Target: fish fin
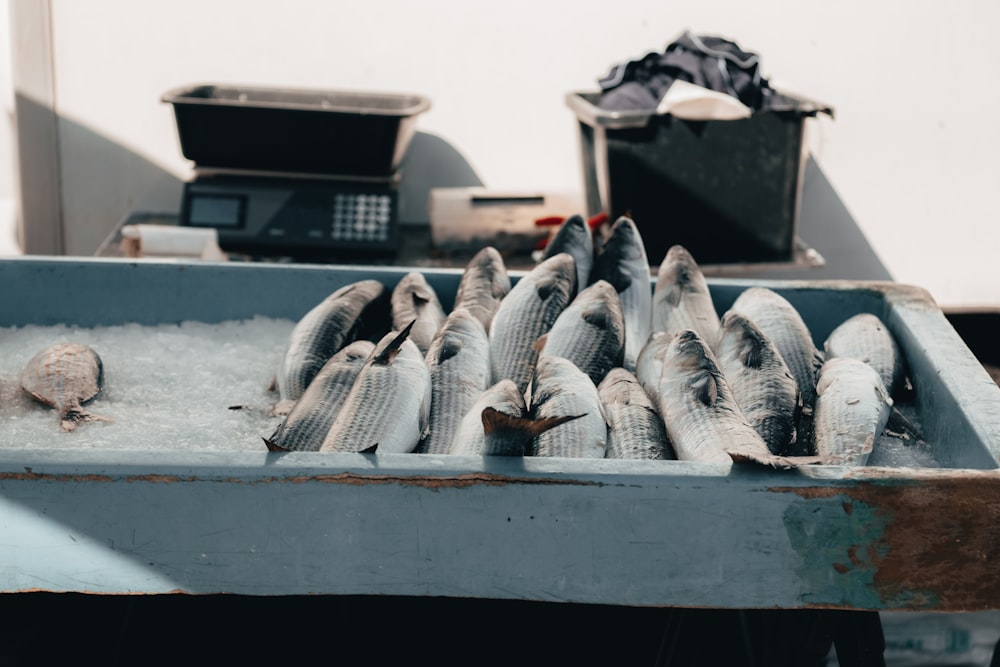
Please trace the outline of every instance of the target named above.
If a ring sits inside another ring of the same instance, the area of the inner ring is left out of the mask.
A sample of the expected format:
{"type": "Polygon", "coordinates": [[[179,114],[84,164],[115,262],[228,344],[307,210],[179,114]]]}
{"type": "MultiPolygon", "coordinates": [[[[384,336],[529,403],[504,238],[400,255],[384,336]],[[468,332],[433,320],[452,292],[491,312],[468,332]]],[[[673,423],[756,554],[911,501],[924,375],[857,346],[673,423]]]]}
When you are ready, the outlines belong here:
{"type": "Polygon", "coordinates": [[[558,282],[554,276],[547,276],[539,279],[536,285],[536,291],[541,301],[545,301],[557,290],[558,282]]]}
{"type": "Polygon", "coordinates": [[[744,367],[752,369],[760,369],[763,363],[762,342],[755,339],[749,338],[744,340],[740,350],[740,359],[744,367]]]}
{"type": "Polygon", "coordinates": [[[784,456],[772,454],[766,450],[761,452],[754,451],[727,449],[726,453],[730,456],[734,463],[745,464],[757,464],[780,470],[794,469],[804,466],[824,463],[823,458],[815,455],[797,456],[784,456]]]}
{"type": "Polygon", "coordinates": [[[376,443],[371,446],[363,450],[361,450],[357,453],[368,454],[372,454],[376,453],[378,447],[378,443],[376,443]]]}
{"type": "Polygon", "coordinates": [[[413,326],[417,320],[414,319],[394,338],[390,342],[379,354],[372,359],[373,364],[387,365],[391,363],[397,355],[400,348],[410,333],[413,326]]]}
{"type": "Polygon", "coordinates": [[[680,284],[676,283],[663,290],[663,300],[672,307],[678,307],[683,297],[683,288],[680,284]]]}
{"type": "Polygon", "coordinates": [[[437,362],[440,363],[456,356],[462,349],[462,344],[460,339],[450,336],[445,336],[442,340],[439,350],[437,362]]]}
{"type": "Polygon", "coordinates": [[[533,345],[534,352],[540,353],[543,351],[548,337],[547,333],[538,337],[533,345]]]}
{"type": "Polygon", "coordinates": [[[900,433],[904,436],[904,439],[913,439],[920,443],[926,443],[919,430],[913,422],[900,412],[899,408],[894,405],[891,408],[887,423],[886,428],[892,431],[900,433]]]}
{"type": "Polygon", "coordinates": [[[586,322],[600,329],[610,329],[614,321],[607,303],[602,301],[598,301],[586,307],[582,313],[582,319],[586,322]]]}
{"type": "Polygon", "coordinates": [[[694,392],[697,399],[706,406],[714,407],[718,399],[718,385],[716,377],[711,372],[707,372],[700,373],[698,377],[692,381],[690,385],[694,392]]]}
{"type": "Polygon", "coordinates": [[[262,437],[263,441],[270,452],[285,452],[292,451],[288,449],[276,444],[270,439],[262,437]]]}
{"type": "Polygon", "coordinates": [[[273,375],[266,389],[267,392],[276,392],[278,388],[277,377],[273,375]]]}

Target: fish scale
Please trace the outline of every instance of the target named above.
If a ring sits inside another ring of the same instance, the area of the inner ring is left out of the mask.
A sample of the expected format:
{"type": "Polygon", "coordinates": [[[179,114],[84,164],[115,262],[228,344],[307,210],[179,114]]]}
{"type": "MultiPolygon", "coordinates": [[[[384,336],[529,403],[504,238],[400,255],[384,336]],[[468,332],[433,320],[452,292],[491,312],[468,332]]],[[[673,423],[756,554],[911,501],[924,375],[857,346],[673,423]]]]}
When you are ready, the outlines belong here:
{"type": "Polygon", "coordinates": [[[459,422],[490,384],[489,342],[487,334],[480,321],[465,308],[456,308],[449,314],[426,354],[425,360],[429,369],[431,386],[431,402],[427,435],[415,451],[434,454],[449,452],[459,422]]]}
{"type": "Polygon", "coordinates": [[[367,314],[371,311],[376,321],[368,324],[378,327],[379,316],[372,312],[378,309],[387,293],[385,286],[378,280],[371,279],[354,282],[337,290],[307,312],[294,326],[276,378],[280,402],[275,412],[287,412],[330,357],[358,336],[367,314]]]}
{"type": "Polygon", "coordinates": [[[569,254],[573,257],[577,277],[573,291],[574,295],[589,284],[594,260],[594,252],[593,233],[589,226],[582,216],[578,214],[574,214],[564,220],[546,246],[544,254],[545,259],[549,258],[564,252],[569,254]]]}
{"type": "Polygon", "coordinates": [[[366,340],[352,342],[338,352],[324,365],[271,437],[264,440],[268,448],[277,451],[283,450],[296,451],[318,451],[364,364],[374,350],[375,344],[366,340]]]}
{"type": "Polygon", "coordinates": [[[470,260],[464,270],[457,289],[453,309],[465,308],[482,323],[484,329],[488,332],[499,304],[511,289],[511,282],[501,255],[493,246],[487,246],[476,253],[470,260]]]}
{"type": "Polygon", "coordinates": [[[752,321],[738,312],[728,311],[721,320],[719,341],[716,347],[717,360],[736,401],[747,420],[764,439],[773,454],[788,454],[788,446],[795,440],[797,415],[799,404],[798,385],[774,344],[752,321]]]}
{"type": "Polygon", "coordinates": [[[646,459],[659,460],[676,458],[659,413],[634,375],[622,366],[609,371],[598,387],[598,391],[608,422],[608,434],[606,458],[619,459],[646,459]]]}
{"type": "Polygon", "coordinates": [[[538,354],[536,344],[539,338],[548,331],[575,294],[576,272],[573,257],[567,253],[559,253],[538,264],[520,279],[501,302],[494,317],[489,334],[490,340],[491,382],[495,384],[503,379],[512,379],[523,393],[529,384],[538,354]]]}
{"type": "Polygon", "coordinates": [[[815,410],[816,452],[826,464],[865,465],[878,437],[882,432],[889,418],[892,402],[876,370],[863,361],[849,357],[840,357],[829,360],[823,364],[817,386],[818,393],[815,410]]]}
{"type": "Polygon", "coordinates": [[[422,273],[414,271],[403,276],[394,288],[391,295],[391,311],[393,328],[398,331],[406,327],[408,323],[413,322],[409,339],[425,354],[446,316],[437,295],[422,273]]]}
{"type": "Polygon", "coordinates": [[[763,287],[752,287],[742,291],[729,309],[734,312],[742,313],[750,320],[774,343],[797,383],[804,411],[810,413],[815,402],[817,374],[822,361],[822,355],[815,345],[810,331],[798,312],[787,299],[770,289],[763,287]]]}
{"type": "Polygon", "coordinates": [[[532,452],[535,456],[569,457],[578,458],[605,458],[607,442],[607,423],[596,387],[586,374],[568,360],[560,357],[545,357],[539,359],[532,383],[530,410],[535,419],[577,416],[578,418],[540,434],[533,439],[532,452]]]}
{"type": "Polygon", "coordinates": [[[825,355],[827,359],[838,357],[852,357],[868,363],[877,371],[890,395],[894,394],[903,376],[903,357],[892,334],[878,316],[870,313],[861,313],[845,320],[831,332],[824,343],[825,355]]]}
{"type": "Polygon", "coordinates": [[[62,430],[73,431],[79,421],[101,420],[110,421],[106,418],[91,413],[83,408],[82,404],[96,397],[103,385],[103,363],[99,355],[89,346],[71,342],[53,344],[32,357],[20,374],[19,381],[22,389],[36,400],[58,410],[62,430]]]}
{"type": "Polygon", "coordinates": [[[417,447],[426,427],[431,396],[429,372],[423,356],[415,344],[406,338],[409,329],[399,332],[390,332],[379,341],[373,354],[363,367],[321,446],[320,451],[362,452],[377,447],[378,452],[411,452],[417,447]]]}
{"type": "Polygon", "coordinates": [[[481,393],[469,408],[462,415],[447,453],[459,455],[485,455],[508,454],[523,455],[526,445],[531,438],[520,432],[508,430],[488,438],[484,428],[483,413],[488,408],[515,420],[527,419],[527,410],[523,394],[512,380],[501,380],[481,393]]]}
{"type": "Polygon", "coordinates": [[[700,268],[688,250],[681,245],[674,245],[669,249],[659,267],[652,302],[652,329],[673,335],[685,329],[695,330],[707,343],[713,344],[718,334],[719,318],[706,280],[700,268]]]}
{"type": "Polygon", "coordinates": [[[661,413],[669,437],[679,459],[720,463],[732,463],[733,459],[729,452],[729,448],[760,453],[769,451],[760,435],[747,423],[708,345],[694,330],[684,330],[674,336],[665,354],[659,388],[661,413]]]}
{"type": "Polygon", "coordinates": [[[625,324],[617,292],[611,284],[603,280],[599,280],[581,291],[576,297],[558,316],[550,329],[540,340],[539,358],[550,356],[567,358],[588,375],[595,384],[599,383],[610,369],[621,363],[625,337],[625,324]]]}
{"type": "Polygon", "coordinates": [[[614,223],[601,251],[595,259],[590,278],[591,283],[604,279],[614,286],[618,294],[624,321],[625,333],[623,367],[634,372],[638,355],[650,335],[652,328],[652,293],[650,268],[644,244],[637,227],[631,219],[623,216],[614,223]]]}

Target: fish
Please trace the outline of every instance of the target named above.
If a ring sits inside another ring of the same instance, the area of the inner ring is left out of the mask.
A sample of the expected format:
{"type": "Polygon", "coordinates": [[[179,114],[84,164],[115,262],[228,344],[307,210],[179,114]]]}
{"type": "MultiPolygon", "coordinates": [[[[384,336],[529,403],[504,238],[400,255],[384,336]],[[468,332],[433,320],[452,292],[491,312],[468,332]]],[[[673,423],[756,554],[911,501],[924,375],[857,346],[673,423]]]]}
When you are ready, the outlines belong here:
{"type": "Polygon", "coordinates": [[[625,324],[617,291],[608,281],[600,280],[580,291],[576,297],[557,317],[550,330],[538,339],[538,359],[548,356],[562,357],[570,360],[589,377],[596,386],[610,369],[621,364],[625,338],[625,324]]]}
{"type": "Polygon", "coordinates": [[[773,454],[758,432],[750,425],[740,409],[709,345],[695,330],[683,330],[674,335],[665,355],[660,383],[660,413],[663,418],[667,433],[679,459],[715,463],[754,463],[778,469],[788,469],[819,462],[816,456],[787,457],[773,454]]]}
{"type": "Polygon", "coordinates": [[[868,363],[877,371],[891,397],[895,394],[904,377],[904,360],[899,347],[893,335],[878,316],[870,313],[861,313],[849,318],[833,329],[824,342],[823,348],[827,360],[838,357],[852,357],[868,363]]]}
{"type": "Polygon", "coordinates": [[[650,335],[646,343],[642,348],[637,359],[635,376],[649,397],[654,407],[659,406],[659,383],[665,354],[673,336],[664,331],[654,331],[650,335]]]}
{"type": "Polygon", "coordinates": [[[363,452],[376,447],[378,452],[412,452],[424,435],[428,421],[431,398],[430,374],[423,355],[408,336],[413,325],[412,321],[401,332],[391,331],[382,337],[359,373],[338,415],[331,426],[320,448],[320,452],[363,452]]]}
{"type": "Polygon", "coordinates": [[[705,342],[713,345],[718,335],[719,317],[702,271],[689,251],[681,245],[675,245],[669,248],[659,267],[652,299],[651,327],[655,331],[664,331],[671,335],[686,329],[695,330],[705,342]]]}
{"type": "Polygon", "coordinates": [[[542,258],[547,259],[563,252],[569,253],[574,259],[577,276],[574,294],[588,285],[590,281],[589,277],[594,263],[594,248],[593,233],[589,226],[582,216],[578,214],[574,214],[564,220],[546,246],[542,258]]]}
{"type": "Polygon", "coordinates": [[[332,356],[320,370],[295,404],[289,413],[269,438],[263,438],[267,448],[272,451],[319,451],[323,441],[363,366],[375,348],[375,344],[367,340],[358,340],[349,344],[332,356]]]}
{"type": "Polygon", "coordinates": [[[802,401],[802,411],[810,416],[815,402],[817,374],[824,357],[816,346],[810,330],[795,307],[786,298],[767,287],[750,287],[739,294],[729,310],[742,314],[754,323],[775,345],[796,381],[802,401]]]}
{"type": "Polygon", "coordinates": [[[440,454],[449,452],[459,422],[490,384],[489,339],[481,321],[465,307],[452,309],[424,357],[430,373],[431,391],[431,401],[427,433],[417,448],[418,453],[440,454]]]}
{"type": "Polygon", "coordinates": [[[470,260],[464,270],[455,295],[453,309],[465,308],[482,323],[484,329],[489,332],[492,320],[501,301],[511,291],[511,281],[502,257],[495,247],[487,246],[477,252],[470,260]]]}
{"type": "Polygon", "coordinates": [[[519,279],[499,305],[489,331],[490,343],[491,385],[507,378],[513,380],[523,394],[530,381],[538,354],[536,343],[541,336],[549,331],[556,319],[571,301],[576,291],[576,271],[573,258],[569,253],[559,253],[542,261],[519,279]]]}
{"type": "Polygon", "coordinates": [[[280,401],[272,408],[272,414],[288,414],[314,377],[328,360],[345,345],[366,334],[370,326],[374,331],[388,326],[388,291],[379,280],[361,280],[341,287],[307,312],[294,326],[276,376],[276,385],[280,401]]]}
{"type": "Polygon", "coordinates": [[[574,417],[562,425],[535,436],[531,448],[531,456],[543,456],[583,458],[604,458],[606,453],[608,425],[596,386],[585,373],[569,360],[560,357],[548,356],[539,359],[531,384],[530,413],[536,419],[574,417]]]}
{"type": "Polygon", "coordinates": [[[400,331],[410,322],[414,322],[409,338],[418,348],[422,354],[426,353],[435,335],[444,321],[446,314],[435,291],[429,284],[423,274],[415,270],[403,276],[394,287],[391,296],[391,304],[392,326],[394,330],[400,331]]]}
{"type": "Polygon", "coordinates": [[[645,344],[652,330],[652,290],[651,271],[643,240],[636,225],[629,217],[621,216],[614,223],[600,253],[595,258],[590,277],[591,284],[603,279],[613,285],[618,294],[625,323],[625,338],[623,367],[634,373],[639,352],[645,344]]]}
{"type": "Polygon", "coordinates": [[[800,401],[798,385],[774,344],[746,315],[729,310],[722,316],[720,324],[720,336],[715,350],[718,364],[745,418],[761,436],[773,454],[788,454],[790,445],[795,441],[800,401]]]}
{"type": "Polygon", "coordinates": [[[462,418],[449,449],[449,454],[462,455],[520,456],[529,454],[530,445],[535,436],[576,417],[564,416],[534,420],[529,413],[522,393],[512,380],[502,380],[483,392],[462,418]]]}
{"type": "Polygon", "coordinates": [[[96,351],[84,344],[73,342],[60,342],[41,350],[30,359],[20,374],[19,380],[22,390],[36,400],[57,410],[59,414],[61,429],[68,432],[74,431],[78,424],[85,421],[113,421],[109,418],[95,414],[82,407],[84,403],[92,400],[102,391],[104,382],[103,361],[96,351]]]}
{"type": "Polygon", "coordinates": [[[815,408],[815,442],[817,455],[828,465],[865,465],[889,418],[893,403],[877,371],[868,364],[852,357],[836,357],[825,362],[820,369],[815,408]]]}
{"type": "Polygon", "coordinates": [[[657,409],[633,373],[623,367],[617,367],[610,370],[598,386],[598,392],[608,424],[608,436],[605,457],[611,459],[646,459],[653,460],[676,459],[676,455],[666,433],[666,429],[657,409]]]}

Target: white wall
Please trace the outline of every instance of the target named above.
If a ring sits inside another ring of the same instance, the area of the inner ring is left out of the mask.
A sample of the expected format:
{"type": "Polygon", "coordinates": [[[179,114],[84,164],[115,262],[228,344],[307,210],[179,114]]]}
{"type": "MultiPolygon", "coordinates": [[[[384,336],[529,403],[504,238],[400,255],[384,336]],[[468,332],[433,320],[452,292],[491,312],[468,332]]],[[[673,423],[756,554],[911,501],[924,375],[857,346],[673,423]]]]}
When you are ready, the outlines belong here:
{"type": "Polygon", "coordinates": [[[992,193],[1000,128],[993,118],[1000,94],[992,83],[1000,5],[982,0],[943,3],[920,0],[845,1],[625,0],[616,3],[511,0],[501,3],[387,0],[357,2],[206,0],[52,0],[56,97],[63,124],[59,148],[70,172],[63,174],[68,248],[88,253],[124,213],[136,206],[176,206],[176,191],[151,186],[158,168],[184,178],[190,165],[180,156],[171,108],[158,100],[171,87],[200,81],[414,92],[430,97],[433,109],[419,118],[418,128],[446,138],[468,158],[488,187],[582,188],[574,115],[563,102],[567,91],[591,89],[612,63],[662,48],[684,29],[727,36],[763,56],[764,74],[834,106],[837,120],[819,123],[812,140],[820,164],[895,279],[927,287],[941,304],[1000,306],[1000,265],[995,261],[999,202],[992,193]],[[96,136],[124,146],[149,165],[139,170],[132,160],[113,160],[98,193],[94,174],[86,174],[96,136]]]}

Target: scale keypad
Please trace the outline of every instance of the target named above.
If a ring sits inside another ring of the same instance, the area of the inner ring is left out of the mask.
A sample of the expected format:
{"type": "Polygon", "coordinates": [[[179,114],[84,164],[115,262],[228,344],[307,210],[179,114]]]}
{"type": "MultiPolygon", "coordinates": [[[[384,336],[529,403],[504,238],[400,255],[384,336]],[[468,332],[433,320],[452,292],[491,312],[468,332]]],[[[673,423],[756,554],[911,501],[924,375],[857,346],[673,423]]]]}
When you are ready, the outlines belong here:
{"type": "Polygon", "coordinates": [[[357,242],[384,242],[389,241],[391,213],[391,197],[386,194],[360,194],[338,193],[334,199],[331,232],[333,240],[357,242]]]}

